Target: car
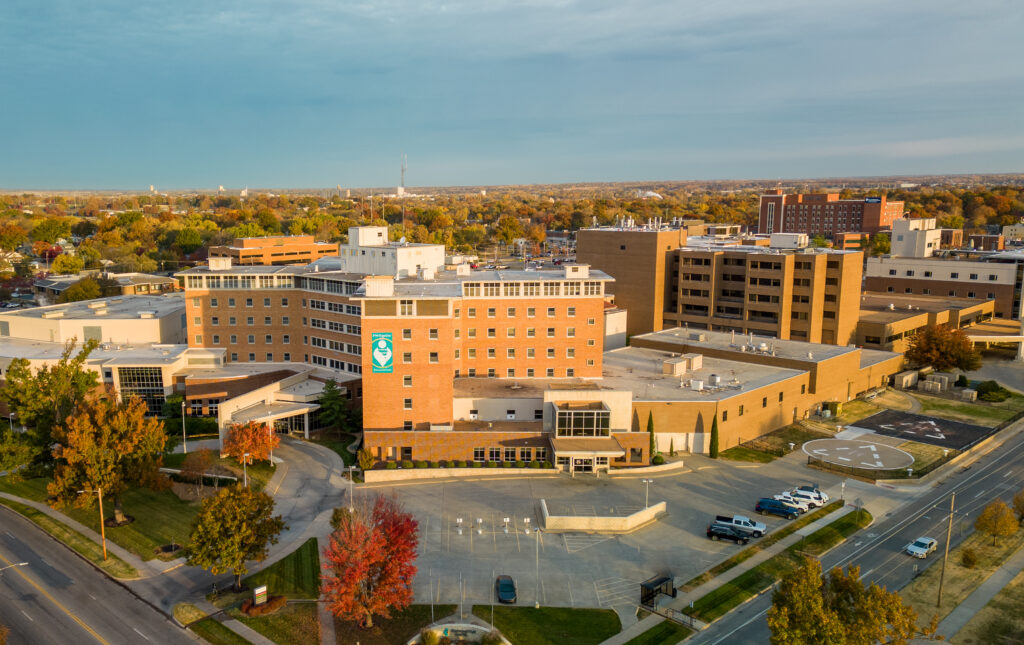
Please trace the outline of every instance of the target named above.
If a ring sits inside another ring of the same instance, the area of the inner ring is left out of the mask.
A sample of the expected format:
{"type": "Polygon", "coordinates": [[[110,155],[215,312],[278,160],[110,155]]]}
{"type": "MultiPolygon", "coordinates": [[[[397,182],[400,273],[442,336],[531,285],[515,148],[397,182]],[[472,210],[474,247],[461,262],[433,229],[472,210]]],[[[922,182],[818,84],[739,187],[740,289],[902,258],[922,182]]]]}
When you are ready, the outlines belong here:
{"type": "Polygon", "coordinates": [[[922,559],[927,557],[927,555],[935,551],[937,547],[937,542],[934,538],[926,537],[921,537],[904,547],[904,551],[911,556],[922,559]]]}
{"type": "Polygon", "coordinates": [[[477,269],[479,268],[479,264],[475,263],[471,263],[470,266],[471,269],[477,269]]]}
{"type": "Polygon", "coordinates": [[[740,515],[728,516],[717,515],[714,522],[731,526],[747,533],[756,538],[762,537],[767,531],[767,526],[763,523],[754,521],[749,518],[740,515]]]}
{"type": "Polygon", "coordinates": [[[796,498],[787,492],[782,493],[774,496],[774,498],[798,509],[802,513],[809,511],[809,505],[804,501],[796,498]]]}
{"type": "Polygon", "coordinates": [[[495,590],[498,601],[505,604],[512,604],[516,603],[517,599],[516,585],[512,577],[507,575],[500,575],[496,577],[495,586],[495,590]]]}
{"type": "Polygon", "coordinates": [[[812,494],[816,494],[820,498],[823,503],[827,504],[830,501],[831,497],[819,489],[817,485],[801,485],[794,490],[804,491],[812,494]]]}
{"type": "Polygon", "coordinates": [[[826,503],[825,502],[820,495],[799,489],[795,489],[789,493],[795,499],[805,502],[809,508],[814,508],[822,506],[826,503]]]}
{"type": "Polygon", "coordinates": [[[747,533],[736,528],[720,523],[714,522],[708,526],[706,533],[708,538],[713,541],[717,541],[721,539],[731,540],[738,544],[747,544],[750,538],[747,533]]]}
{"type": "Polygon", "coordinates": [[[795,508],[781,501],[768,498],[761,498],[755,505],[755,510],[762,515],[773,514],[789,519],[794,519],[799,515],[799,511],[795,508]]]}

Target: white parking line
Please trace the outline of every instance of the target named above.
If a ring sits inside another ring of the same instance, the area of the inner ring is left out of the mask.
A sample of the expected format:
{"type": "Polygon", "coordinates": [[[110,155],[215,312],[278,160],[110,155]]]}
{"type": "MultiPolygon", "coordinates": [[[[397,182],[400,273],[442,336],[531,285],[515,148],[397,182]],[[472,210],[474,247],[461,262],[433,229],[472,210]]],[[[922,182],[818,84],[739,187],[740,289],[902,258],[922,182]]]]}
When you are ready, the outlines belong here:
{"type": "Polygon", "coordinates": [[[149,641],[150,639],[144,634],[136,628],[133,627],[133,631],[134,631],[141,636],[146,640],[149,641]]]}
{"type": "Polygon", "coordinates": [[[21,613],[32,622],[34,622],[34,619],[28,614],[23,610],[21,610],[21,613]]]}

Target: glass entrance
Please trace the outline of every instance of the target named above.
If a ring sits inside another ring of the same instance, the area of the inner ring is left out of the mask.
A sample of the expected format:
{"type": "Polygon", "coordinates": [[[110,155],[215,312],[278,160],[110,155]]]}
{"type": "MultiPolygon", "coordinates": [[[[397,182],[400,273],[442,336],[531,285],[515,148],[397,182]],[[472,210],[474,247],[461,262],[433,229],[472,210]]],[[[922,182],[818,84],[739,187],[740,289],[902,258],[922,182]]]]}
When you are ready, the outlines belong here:
{"type": "Polygon", "coordinates": [[[593,472],[593,468],[594,462],[593,458],[573,458],[573,471],[587,473],[593,472]]]}

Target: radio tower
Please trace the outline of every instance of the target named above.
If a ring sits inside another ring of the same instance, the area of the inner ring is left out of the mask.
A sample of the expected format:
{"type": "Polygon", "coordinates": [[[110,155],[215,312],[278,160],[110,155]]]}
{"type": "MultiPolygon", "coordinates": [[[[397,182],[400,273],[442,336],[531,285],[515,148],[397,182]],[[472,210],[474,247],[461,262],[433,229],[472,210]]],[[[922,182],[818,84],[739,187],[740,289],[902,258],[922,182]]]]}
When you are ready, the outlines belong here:
{"type": "MultiPolygon", "coordinates": [[[[403,152],[401,163],[401,178],[400,185],[398,188],[397,193],[399,197],[404,197],[405,191],[405,175],[407,168],[407,157],[403,152]]],[[[404,232],[405,226],[405,203],[403,198],[402,203],[402,226],[404,232]]]]}

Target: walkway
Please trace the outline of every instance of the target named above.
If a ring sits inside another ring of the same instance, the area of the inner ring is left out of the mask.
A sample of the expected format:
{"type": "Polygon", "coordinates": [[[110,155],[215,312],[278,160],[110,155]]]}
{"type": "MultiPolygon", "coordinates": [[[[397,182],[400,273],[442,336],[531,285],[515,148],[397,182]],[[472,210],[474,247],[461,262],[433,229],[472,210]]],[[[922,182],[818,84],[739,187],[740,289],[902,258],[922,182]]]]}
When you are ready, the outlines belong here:
{"type": "Polygon", "coordinates": [[[996,595],[1015,577],[1024,569],[1024,548],[1020,548],[1008,559],[986,580],[980,585],[959,605],[939,623],[937,633],[946,636],[946,640],[950,640],[996,595]]]}
{"type": "MultiPolygon", "coordinates": [[[[686,593],[680,595],[664,606],[680,611],[689,606],[691,601],[695,601],[742,574],[795,544],[805,537],[854,510],[853,505],[848,505],[811,523],[741,563],[724,572],[717,577],[686,593]]],[[[599,645],[622,645],[664,621],[664,618],[656,614],[652,614],[604,641],[599,645]]]]}

